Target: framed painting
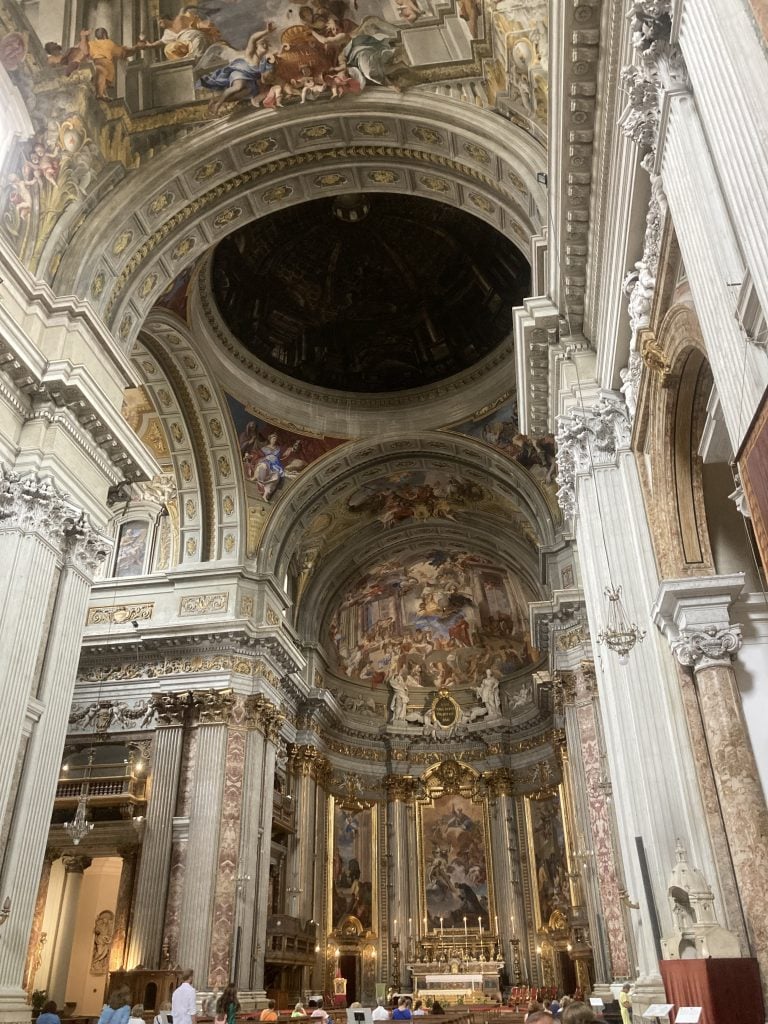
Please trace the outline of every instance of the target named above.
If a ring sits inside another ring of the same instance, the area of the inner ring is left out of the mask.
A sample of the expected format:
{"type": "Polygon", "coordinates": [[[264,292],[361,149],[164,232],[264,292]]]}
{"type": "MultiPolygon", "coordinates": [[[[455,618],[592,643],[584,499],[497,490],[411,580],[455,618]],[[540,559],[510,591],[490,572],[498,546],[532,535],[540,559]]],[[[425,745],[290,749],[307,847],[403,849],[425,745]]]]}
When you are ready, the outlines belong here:
{"type": "Polygon", "coordinates": [[[567,842],[559,790],[553,789],[525,799],[527,832],[529,849],[529,861],[531,865],[537,928],[548,925],[556,912],[567,912],[570,907],[570,898],[567,857],[567,842]]]}
{"type": "Polygon", "coordinates": [[[474,800],[471,790],[467,788],[454,792],[432,789],[427,800],[418,804],[420,859],[420,916],[425,933],[480,932],[490,933],[495,914],[494,907],[487,808],[485,800],[474,800]]]}
{"type": "Polygon", "coordinates": [[[329,863],[328,896],[328,931],[343,934],[348,932],[360,935],[374,931],[377,914],[376,856],[377,840],[377,806],[357,808],[331,797],[329,810],[332,839],[332,856],[329,863]]]}

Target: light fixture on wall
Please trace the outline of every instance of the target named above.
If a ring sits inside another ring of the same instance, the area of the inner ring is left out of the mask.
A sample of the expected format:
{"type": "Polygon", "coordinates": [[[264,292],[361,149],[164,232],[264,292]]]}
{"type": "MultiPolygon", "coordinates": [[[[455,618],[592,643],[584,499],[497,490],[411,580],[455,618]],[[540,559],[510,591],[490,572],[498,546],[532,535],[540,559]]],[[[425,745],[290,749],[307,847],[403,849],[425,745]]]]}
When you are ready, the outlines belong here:
{"type": "Polygon", "coordinates": [[[604,593],[608,601],[606,620],[606,626],[598,635],[598,642],[605,645],[617,654],[619,664],[626,665],[629,659],[629,654],[638,642],[642,642],[646,636],[646,632],[640,629],[635,623],[631,622],[621,600],[621,587],[610,586],[605,588],[604,593]]]}
{"type": "Polygon", "coordinates": [[[93,762],[93,748],[91,747],[85,776],[82,781],[79,798],[73,819],[62,826],[76,847],[94,828],[94,823],[87,820],[87,800],[91,770],[93,762]]]}

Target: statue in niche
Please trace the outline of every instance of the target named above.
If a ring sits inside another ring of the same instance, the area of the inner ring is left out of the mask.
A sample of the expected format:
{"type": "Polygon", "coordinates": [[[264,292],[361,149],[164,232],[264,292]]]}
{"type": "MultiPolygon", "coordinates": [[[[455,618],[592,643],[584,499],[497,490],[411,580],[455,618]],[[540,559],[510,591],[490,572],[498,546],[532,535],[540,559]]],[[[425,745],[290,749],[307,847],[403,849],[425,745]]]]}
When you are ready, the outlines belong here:
{"type": "Polygon", "coordinates": [[[409,699],[409,689],[407,679],[403,674],[395,674],[390,682],[393,691],[393,696],[390,705],[390,709],[392,713],[392,720],[396,722],[405,722],[407,714],[409,699]]]}
{"type": "Polygon", "coordinates": [[[485,707],[489,718],[496,718],[501,716],[501,702],[499,690],[499,681],[498,677],[494,675],[491,669],[487,669],[484,677],[478,687],[474,688],[478,698],[485,707]]]}
{"type": "Polygon", "coordinates": [[[107,975],[109,968],[109,959],[114,932],[115,915],[111,910],[103,910],[97,915],[94,926],[93,946],[90,970],[90,974],[98,976],[107,975]]]}

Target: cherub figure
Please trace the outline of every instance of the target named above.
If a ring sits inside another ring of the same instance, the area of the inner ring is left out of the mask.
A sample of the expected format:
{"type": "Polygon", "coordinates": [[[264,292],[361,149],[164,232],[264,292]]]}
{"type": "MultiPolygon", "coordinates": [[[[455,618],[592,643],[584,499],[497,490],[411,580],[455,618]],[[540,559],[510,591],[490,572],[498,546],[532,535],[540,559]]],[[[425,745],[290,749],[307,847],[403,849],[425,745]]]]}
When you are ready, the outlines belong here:
{"type": "Polygon", "coordinates": [[[345,92],[353,90],[359,91],[359,84],[350,74],[348,68],[346,59],[341,54],[338,59],[338,63],[330,69],[330,73],[327,80],[331,88],[331,99],[336,98],[340,98],[345,92]]]}
{"type": "Polygon", "coordinates": [[[301,104],[305,103],[308,96],[313,99],[319,94],[325,91],[326,87],[325,83],[318,79],[313,75],[311,67],[304,65],[301,69],[301,78],[293,79],[291,83],[296,90],[300,90],[301,96],[301,104]]]}

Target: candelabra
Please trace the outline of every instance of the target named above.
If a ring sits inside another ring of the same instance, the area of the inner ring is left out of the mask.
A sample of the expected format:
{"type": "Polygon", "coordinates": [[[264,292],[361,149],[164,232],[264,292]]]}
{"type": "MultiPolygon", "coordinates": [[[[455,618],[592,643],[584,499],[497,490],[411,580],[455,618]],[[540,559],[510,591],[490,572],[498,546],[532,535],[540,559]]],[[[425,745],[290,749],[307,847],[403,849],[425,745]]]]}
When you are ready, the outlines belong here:
{"type": "Polygon", "coordinates": [[[399,991],[401,982],[400,979],[400,945],[399,940],[393,939],[391,943],[392,955],[392,982],[396,991],[399,991]]]}

